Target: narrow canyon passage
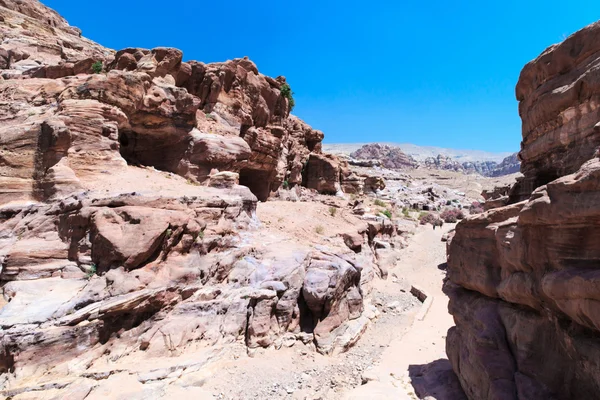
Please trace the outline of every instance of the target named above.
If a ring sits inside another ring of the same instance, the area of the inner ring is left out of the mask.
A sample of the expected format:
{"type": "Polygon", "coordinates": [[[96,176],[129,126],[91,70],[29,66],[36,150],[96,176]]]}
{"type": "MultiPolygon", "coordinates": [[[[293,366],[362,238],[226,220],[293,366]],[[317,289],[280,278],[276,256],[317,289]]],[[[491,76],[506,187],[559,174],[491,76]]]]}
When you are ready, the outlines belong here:
{"type": "Polygon", "coordinates": [[[442,291],[442,285],[445,274],[446,250],[446,243],[441,241],[442,235],[454,228],[455,224],[447,224],[441,229],[432,230],[431,225],[420,226],[410,241],[408,247],[402,251],[401,259],[390,273],[391,276],[402,277],[426,292],[432,300],[430,307],[417,313],[412,324],[403,334],[400,330],[368,375],[370,381],[346,394],[343,399],[406,399],[417,398],[423,398],[429,395],[438,400],[452,400],[464,398],[457,380],[453,374],[445,353],[445,340],[448,329],[454,325],[452,317],[448,312],[448,299],[442,291]]]}

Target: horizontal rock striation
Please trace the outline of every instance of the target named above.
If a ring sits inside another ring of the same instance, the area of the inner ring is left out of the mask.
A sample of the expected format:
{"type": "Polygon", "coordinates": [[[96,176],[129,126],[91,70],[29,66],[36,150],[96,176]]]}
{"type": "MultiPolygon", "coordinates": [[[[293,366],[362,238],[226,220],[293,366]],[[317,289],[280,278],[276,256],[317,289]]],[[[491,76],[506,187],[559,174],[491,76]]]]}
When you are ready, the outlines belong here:
{"type": "Polygon", "coordinates": [[[447,353],[469,399],[597,399],[600,388],[600,315],[598,311],[600,250],[597,245],[600,235],[600,162],[597,151],[600,141],[600,134],[595,127],[600,121],[595,104],[599,91],[595,84],[600,53],[600,24],[596,23],[569,37],[565,42],[550,48],[524,68],[516,90],[523,122],[522,167],[523,179],[509,191],[502,189],[490,193],[485,213],[467,219],[459,224],[448,250],[448,278],[445,289],[450,298],[450,310],[457,324],[448,332],[447,353]]]}
{"type": "Polygon", "coordinates": [[[597,42],[600,31],[600,23],[595,23],[572,35],[563,43],[549,47],[537,58],[526,65],[521,73],[516,89],[516,95],[519,102],[519,110],[523,123],[522,130],[523,138],[520,155],[523,163],[521,170],[524,176],[514,197],[516,201],[526,199],[536,188],[562,176],[576,172],[584,162],[590,159],[600,144],[598,121],[599,94],[598,85],[598,66],[600,62],[600,47],[597,42]]]}
{"type": "Polygon", "coordinates": [[[265,200],[285,182],[291,185],[301,184],[303,167],[311,153],[320,153],[323,134],[290,114],[289,99],[280,92],[286,81],[284,77],[271,78],[260,73],[253,62],[245,58],[210,64],[193,61],[183,62],[181,50],[170,48],[143,49],[129,48],[114,52],[83,38],[78,30],[69,26],[58,14],[34,0],[4,1],[0,6],[0,28],[5,39],[0,48],[0,73],[5,80],[0,91],[0,113],[5,131],[0,137],[1,156],[4,161],[0,166],[0,199],[48,199],[77,187],[81,176],[93,172],[97,157],[110,158],[115,165],[140,164],[175,173],[195,182],[206,182],[212,170],[225,170],[239,173],[242,184],[247,185],[260,200],[265,200]],[[52,150],[52,158],[41,159],[35,155],[52,150]]]}
{"type": "Polygon", "coordinates": [[[402,232],[389,219],[374,215],[353,233],[351,247],[340,237],[330,240],[331,246],[317,248],[259,236],[256,205],[281,187],[335,194],[341,191],[357,193],[383,182],[368,183],[353,173],[343,159],[321,153],[323,134],[290,114],[290,100],[282,94],[285,77],[271,78],[259,73],[255,64],[245,57],[221,63],[182,62],[182,51],[170,48],[108,50],[86,39],[58,15],[35,0],[0,0],[0,29],[5,39],[0,46],[0,119],[0,277],[0,395],[8,397],[40,389],[62,389],[76,380],[93,376],[102,379],[121,369],[199,351],[201,364],[215,356],[201,353],[215,344],[242,343],[249,348],[282,346],[300,340],[322,353],[341,351],[354,344],[367,325],[364,298],[374,277],[387,275],[386,263],[395,262],[392,245],[402,232]],[[377,248],[377,243],[387,243],[387,249],[377,248]]]}

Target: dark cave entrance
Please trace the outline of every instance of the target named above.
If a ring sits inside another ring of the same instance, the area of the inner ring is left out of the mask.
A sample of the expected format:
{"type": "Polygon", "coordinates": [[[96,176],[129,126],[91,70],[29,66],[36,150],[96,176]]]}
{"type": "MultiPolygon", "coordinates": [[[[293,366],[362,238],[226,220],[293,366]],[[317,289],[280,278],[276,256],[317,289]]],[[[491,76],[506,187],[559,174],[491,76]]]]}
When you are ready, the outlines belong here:
{"type": "Polygon", "coordinates": [[[270,194],[271,177],[271,173],[266,171],[257,170],[249,169],[242,169],[239,174],[239,184],[248,187],[255,196],[261,201],[266,201],[270,194]]]}

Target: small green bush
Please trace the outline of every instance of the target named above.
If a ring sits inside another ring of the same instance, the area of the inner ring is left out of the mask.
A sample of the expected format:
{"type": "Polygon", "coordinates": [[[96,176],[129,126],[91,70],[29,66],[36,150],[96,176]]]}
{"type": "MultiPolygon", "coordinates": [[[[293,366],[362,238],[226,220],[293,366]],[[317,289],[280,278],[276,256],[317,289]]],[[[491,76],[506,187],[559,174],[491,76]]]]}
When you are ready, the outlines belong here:
{"type": "Polygon", "coordinates": [[[97,272],[97,268],[95,264],[93,263],[92,263],[86,275],[86,276],[87,279],[91,279],[97,272]]]}
{"type": "Polygon", "coordinates": [[[320,235],[322,235],[324,232],[324,227],[320,225],[315,228],[315,232],[320,235]]]}
{"type": "Polygon", "coordinates": [[[282,185],[283,189],[287,189],[286,190],[290,188],[290,184],[289,184],[288,180],[284,180],[282,185]]]}
{"type": "Polygon", "coordinates": [[[402,213],[406,218],[410,217],[410,212],[409,208],[405,207],[402,209],[402,213]]]}
{"type": "Polygon", "coordinates": [[[103,64],[101,61],[97,61],[91,65],[93,66],[91,67],[94,73],[98,74],[102,72],[103,68],[103,64]]]}
{"type": "Polygon", "coordinates": [[[390,219],[392,218],[392,214],[391,211],[390,211],[386,209],[387,210],[381,210],[380,213],[381,214],[385,216],[390,219]]]}
{"type": "Polygon", "coordinates": [[[385,207],[387,206],[386,203],[379,199],[376,199],[374,202],[375,205],[381,207],[385,207]]]}
{"type": "Polygon", "coordinates": [[[335,207],[330,207],[329,210],[330,215],[334,218],[337,212],[337,208],[335,207]]]}
{"type": "Polygon", "coordinates": [[[289,85],[289,84],[286,83],[281,86],[280,91],[282,96],[288,99],[290,110],[291,111],[294,109],[295,105],[295,101],[293,97],[294,93],[289,85]]]}

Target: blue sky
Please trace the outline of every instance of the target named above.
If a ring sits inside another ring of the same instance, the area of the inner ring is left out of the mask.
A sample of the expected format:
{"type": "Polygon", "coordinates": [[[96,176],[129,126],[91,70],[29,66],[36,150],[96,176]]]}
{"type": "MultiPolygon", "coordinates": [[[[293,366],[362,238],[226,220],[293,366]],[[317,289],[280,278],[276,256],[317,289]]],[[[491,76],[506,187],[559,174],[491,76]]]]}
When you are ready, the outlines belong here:
{"type": "Polygon", "coordinates": [[[248,55],[263,73],[272,76],[285,75],[295,93],[296,105],[294,113],[316,128],[324,131],[327,143],[387,141],[493,151],[518,151],[521,137],[521,128],[514,88],[523,65],[538,55],[548,46],[600,18],[600,4],[596,1],[502,1],[490,2],[433,0],[428,2],[404,1],[278,1],[216,0],[211,2],[182,0],[175,3],[151,0],[104,0],[100,2],[84,2],[68,0],[41,0],[83,30],[83,35],[111,48],[172,46],[183,49],[185,59],[214,62],[248,55]]]}

